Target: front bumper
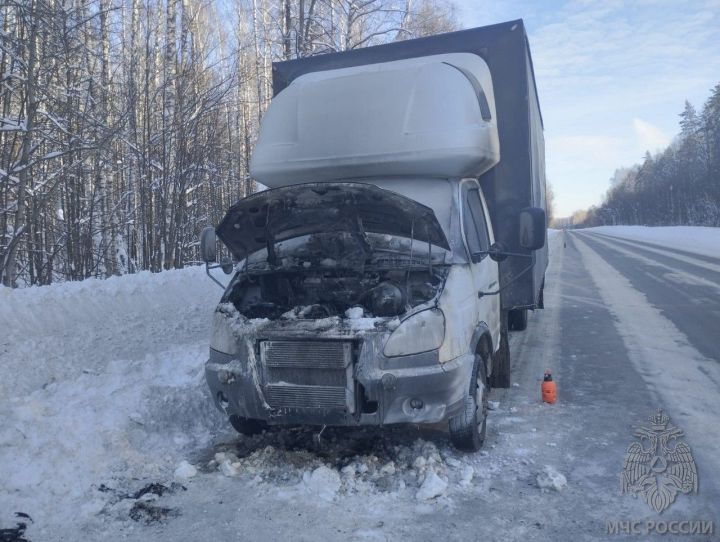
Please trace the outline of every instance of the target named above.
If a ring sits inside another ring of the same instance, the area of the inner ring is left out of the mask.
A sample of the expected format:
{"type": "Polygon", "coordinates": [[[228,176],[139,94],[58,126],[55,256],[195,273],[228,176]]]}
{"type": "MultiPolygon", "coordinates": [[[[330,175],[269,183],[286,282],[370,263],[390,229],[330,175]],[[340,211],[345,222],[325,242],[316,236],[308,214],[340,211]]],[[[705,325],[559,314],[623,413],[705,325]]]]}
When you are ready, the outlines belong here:
{"type": "Polygon", "coordinates": [[[438,359],[438,351],[434,351],[395,358],[386,358],[381,352],[387,333],[366,333],[363,337],[354,341],[352,365],[348,373],[348,397],[352,398],[346,408],[281,408],[271,405],[267,393],[267,372],[260,354],[259,341],[246,341],[246,347],[237,355],[232,356],[211,349],[205,372],[216,406],[228,416],[235,415],[245,418],[264,420],[272,424],[309,424],[351,426],[405,423],[433,423],[445,420],[457,413],[463,406],[467,395],[474,357],[470,353],[440,365],[438,359]]]}

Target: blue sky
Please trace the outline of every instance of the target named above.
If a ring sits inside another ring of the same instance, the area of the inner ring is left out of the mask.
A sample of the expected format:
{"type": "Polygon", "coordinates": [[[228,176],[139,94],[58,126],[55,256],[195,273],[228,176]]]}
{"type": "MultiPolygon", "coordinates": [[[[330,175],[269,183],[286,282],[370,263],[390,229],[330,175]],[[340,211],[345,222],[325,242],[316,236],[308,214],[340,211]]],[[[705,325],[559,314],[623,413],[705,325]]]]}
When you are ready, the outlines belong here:
{"type": "Polygon", "coordinates": [[[641,161],[646,150],[653,152],[663,148],[677,135],[679,115],[687,98],[699,111],[712,87],[720,82],[720,0],[671,1],[667,0],[613,0],[543,1],[521,0],[458,0],[460,23],[467,28],[520,18],[524,19],[529,37],[545,126],[547,173],[555,191],[557,216],[563,216],[600,202],[615,169],[641,161]]]}

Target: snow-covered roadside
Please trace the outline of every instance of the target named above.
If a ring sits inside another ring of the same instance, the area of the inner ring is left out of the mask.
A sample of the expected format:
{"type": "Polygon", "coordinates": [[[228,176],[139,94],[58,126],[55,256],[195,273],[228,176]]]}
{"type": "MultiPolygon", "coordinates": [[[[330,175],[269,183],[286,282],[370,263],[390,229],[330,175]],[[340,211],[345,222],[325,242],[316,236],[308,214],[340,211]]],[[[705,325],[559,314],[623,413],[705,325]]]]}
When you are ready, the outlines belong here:
{"type": "MultiPolygon", "coordinates": [[[[147,272],[102,280],[93,279],[22,289],[0,288],[0,397],[9,397],[29,393],[54,381],[75,378],[85,372],[101,373],[110,361],[118,359],[140,359],[149,353],[160,352],[175,345],[208,343],[210,316],[221,294],[220,289],[206,277],[201,266],[155,274],[147,272]]],[[[220,280],[228,280],[220,273],[220,280]]]]}
{"type": "Polygon", "coordinates": [[[92,518],[109,503],[108,495],[98,491],[97,487],[120,485],[123,490],[134,490],[129,481],[168,477],[186,454],[208,444],[218,427],[226,425],[207,397],[203,375],[212,312],[221,290],[206,277],[200,267],[157,274],[143,273],[101,281],[95,280],[16,290],[0,288],[0,455],[0,524],[9,525],[14,511],[30,514],[37,524],[51,529],[71,517],[81,523],[92,518]]]}
{"type": "Polygon", "coordinates": [[[602,226],[580,230],[584,232],[596,233],[609,236],[638,241],[642,241],[673,249],[685,251],[712,257],[720,257],[718,249],[720,245],[720,228],[692,226],[649,227],[645,226],[602,226]]]}
{"type": "Polygon", "coordinates": [[[85,373],[74,379],[55,382],[26,396],[4,401],[0,407],[0,416],[4,421],[0,430],[0,508],[3,512],[22,511],[30,514],[40,524],[52,524],[60,517],[73,517],[82,521],[101,511],[108,500],[95,490],[102,484],[112,487],[119,484],[124,491],[128,480],[153,478],[166,479],[185,455],[209,443],[217,426],[224,422],[215,412],[205,394],[202,370],[206,349],[194,346],[169,349],[138,360],[113,360],[99,373],[85,373]]]}

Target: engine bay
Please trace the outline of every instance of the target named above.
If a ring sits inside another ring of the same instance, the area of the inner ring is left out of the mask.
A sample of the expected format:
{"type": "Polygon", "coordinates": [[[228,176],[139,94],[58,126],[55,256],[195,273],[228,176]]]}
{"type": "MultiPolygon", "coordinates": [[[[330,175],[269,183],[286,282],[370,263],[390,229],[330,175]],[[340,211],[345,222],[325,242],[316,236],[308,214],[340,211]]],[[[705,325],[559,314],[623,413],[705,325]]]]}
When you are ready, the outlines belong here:
{"type": "Polygon", "coordinates": [[[344,315],[351,310],[354,317],[392,317],[401,315],[411,308],[431,300],[438,294],[447,275],[448,266],[433,266],[432,268],[416,269],[405,269],[399,268],[356,271],[345,269],[315,269],[293,270],[283,269],[255,274],[247,273],[238,273],[226,292],[223,301],[232,303],[245,318],[289,319],[317,319],[344,315]]]}

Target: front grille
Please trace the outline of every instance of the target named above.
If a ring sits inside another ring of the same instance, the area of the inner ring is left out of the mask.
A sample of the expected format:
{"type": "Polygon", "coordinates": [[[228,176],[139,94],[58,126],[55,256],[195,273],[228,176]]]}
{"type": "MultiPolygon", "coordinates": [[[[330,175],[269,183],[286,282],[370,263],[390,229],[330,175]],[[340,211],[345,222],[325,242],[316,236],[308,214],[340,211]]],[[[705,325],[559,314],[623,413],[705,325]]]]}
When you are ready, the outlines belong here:
{"type": "Polygon", "coordinates": [[[260,352],[264,373],[264,391],[266,400],[271,407],[278,409],[345,409],[350,412],[354,412],[354,398],[352,382],[352,344],[347,341],[319,341],[273,340],[260,342],[260,352]]]}
{"type": "Polygon", "coordinates": [[[345,388],[324,386],[278,385],[274,384],[268,384],[265,388],[265,396],[269,405],[275,408],[310,409],[341,409],[346,407],[347,398],[345,388]]]}

